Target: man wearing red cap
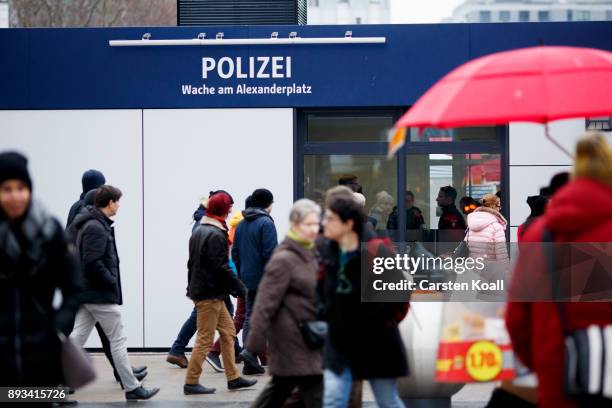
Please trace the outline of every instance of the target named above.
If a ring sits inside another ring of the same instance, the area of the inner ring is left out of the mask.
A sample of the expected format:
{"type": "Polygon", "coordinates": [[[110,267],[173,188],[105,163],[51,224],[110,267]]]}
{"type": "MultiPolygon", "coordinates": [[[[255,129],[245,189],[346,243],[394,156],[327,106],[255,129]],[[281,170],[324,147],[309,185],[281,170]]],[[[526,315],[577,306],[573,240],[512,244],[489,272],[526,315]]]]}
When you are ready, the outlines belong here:
{"type": "Polygon", "coordinates": [[[206,213],[192,234],[189,244],[188,279],[187,296],[194,301],[197,312],[197,335],[189,363],[184,388],[184,394],[208,394],[216,392],[214,388],[208,388],[198,383],[202,370],[202,365],[213,344],[215,330],[219,331],[221,343],[221,353],[229,390],[250,387],[258,381],[241,378],[235,363],[234,347],[235,328],[231,317],[225,306],[224,299],[232,292],[235,279],[229,265],[229,244],[226,219],[232,208],[232,197],[225,192],[219,191],[210,197],[206,209],[206,213]]]}

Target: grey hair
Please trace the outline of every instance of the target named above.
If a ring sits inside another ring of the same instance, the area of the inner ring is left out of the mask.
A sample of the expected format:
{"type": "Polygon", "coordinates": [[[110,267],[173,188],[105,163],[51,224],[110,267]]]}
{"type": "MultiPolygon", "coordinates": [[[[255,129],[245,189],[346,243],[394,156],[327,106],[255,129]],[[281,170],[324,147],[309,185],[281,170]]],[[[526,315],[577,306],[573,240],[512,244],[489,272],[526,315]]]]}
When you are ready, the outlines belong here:
{"type": "Polygon", "coordinates": [[[366,203],[366,199],[364,195],[360,193],[354,191],[353,196],[355,200],[360,206],[365,207],[366,203]]]}
{"type": "Polygon", "coordinates": [[[298,224],[302,222],[309,214],[313,213],[317,215],[318,218],[321,214],[321,210],[320,206],[313,201],[309,199],[304,198],[296,201],[293,205],[291,209],[289,219],[291,223],[298,224]]]}

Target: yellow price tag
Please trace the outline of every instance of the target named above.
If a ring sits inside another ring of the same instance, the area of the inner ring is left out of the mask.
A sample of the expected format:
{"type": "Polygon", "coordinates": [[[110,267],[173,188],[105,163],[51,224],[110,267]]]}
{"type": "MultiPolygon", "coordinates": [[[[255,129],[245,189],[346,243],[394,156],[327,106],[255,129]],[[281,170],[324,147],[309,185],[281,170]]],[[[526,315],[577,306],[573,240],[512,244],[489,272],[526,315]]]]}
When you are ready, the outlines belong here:
{"type": "Polygon", "coordinates": [[[502,353],[499,347],[494,343],[490,341],[478,341],[470,346],[466,354],[466,368],[469,375],[474,379],[478,381],[489,381],[498,376],[502,369],[502,361],[503,363],[502,353]]]}

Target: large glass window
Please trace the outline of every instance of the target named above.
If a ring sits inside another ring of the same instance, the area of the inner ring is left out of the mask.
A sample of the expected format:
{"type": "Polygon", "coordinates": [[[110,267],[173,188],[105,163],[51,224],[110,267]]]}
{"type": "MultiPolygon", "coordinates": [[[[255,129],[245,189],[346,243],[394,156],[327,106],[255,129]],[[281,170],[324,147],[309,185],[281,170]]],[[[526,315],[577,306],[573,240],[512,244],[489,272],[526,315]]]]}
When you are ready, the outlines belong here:
{"type": "Polygon", "coordinates": [[[467,209],[464,203],[469,203],[479,199],[487,193],[495,194],[501,190],[502,179],[501,174],[501,156],[497,154],[481,154],[477,153],[461,154],[437,154],[409,154],[406,159],[406,187],[407,235],[408,239],[420,240],[420,232],[413,230],[418,229],[437,232],[429,236],[430,240],[441,241],[457,241],[462,238],[465,230],[467,213],[471,212],[468,204],[467,209]],[[421,214],[425,225],[412,222],[416,214],[421,214]],[[444,197],[440,197],[442,188],[444,197]]]}
{"type": "Polygon", "coordinates": [[[497,137],[497,132],[495,127],[466,127],[464,128],[452,128],[448,129],[426,128],[421,131],[415,128],[410,129],[409,137],[411,142],[454,142],[477,141],[494,141],[497,137]]]}
{"type": "MultiPolygon", "coordinates": [[[[432,244],[431,249],[441,254],[445,242],[451,250],[463,238],[467,211],[474,210],[460,200],[465,197],[477,200],[487,193],[496,193],[507,188],[504,179],[504,154],[503,129],[498,127],[473,127],[469,128],[410,130],[404,147],[389,161],[386,157],[388,132],[402,114],[402,109],[373,108],[352,110],[303,110],[298,112],[298,128],[296,171],[296,198],[307,197],[323,205],[326,190],[339,184],[349,184],[353,189],[362,192],[366,200],[364,209],[370,223],[379,235],[388,236],[397,241],[421,241],[432,244]],[[453,187],[444,189],[444,197],[440,197],[441,187],[453,187]],[[453,196],[453,201],[448,201],[448,195],[453,196]]],[[[507,211],[508,207],[502,195],[502,208],[507,211]]]]}
{"type": "Polygon", "coordinates": [[[550,12],[547,10],[540,10],[542,11],[538,11],[538,20],[542,22],[545,22],[550,21],[550,12]]]}
{"type": "Polygon", "coordinates": [[[523,10],[519,11],[519,21],[522,22],[529,22],[530,20],[530,12],[526,10],[523,10]]]}
{"type": "Polygon", "coordinates": [[[342,155],[304,155],[304,197],[309,198],[323,205],[325,192],[332,187],[341,184],[341,179],[345,180],[352,179],[352,184],[359,187],[353,188],[363,194],[366,199],[365,211],[376,230],[382,231],[387,230],[387,223],[397,201],[397,159],[388,160],[384,155],[342,155]]]}
{"type": "Polygon", "coordinates": [[[588,10],[577,10],[576,13],[576,21],[590,21],[591,19],[591,12],[588,10]]]}
{"type": "Polygon", "coordinates": [[[499,12],[499,21],[504,22],[509,22],[511,18],[511,14],[510,11],[506,10],[503,10],[499,12]]]}
{"type": "Polygon", "coordinates": [[[387,140],[387,136],[389,129],[393,126],[394,118],[392,115],[369,116],[354,114],[309,114],[307,118],[307,142],[346,142],[350,141],[359,142],[383,142],[387,140]]]}
{"type": "Polygon", "coordinates": [[[479,14],[479,22],[484,23],[490,22],[491,20],[491,12],[489,11],[480,11],[479,14]]]}

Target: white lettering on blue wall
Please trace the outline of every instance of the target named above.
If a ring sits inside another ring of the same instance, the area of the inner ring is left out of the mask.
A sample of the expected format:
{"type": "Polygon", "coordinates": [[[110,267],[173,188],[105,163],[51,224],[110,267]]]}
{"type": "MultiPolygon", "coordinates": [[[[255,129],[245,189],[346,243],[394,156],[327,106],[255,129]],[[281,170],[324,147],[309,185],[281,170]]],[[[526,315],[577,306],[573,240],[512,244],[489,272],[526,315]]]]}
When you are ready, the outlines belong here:
{"type": "Polygon", "coordinates": [[[211,57],[202,57],[202,78],[207,79],[216,72],[217,76],[222,79],[229,79],[234,78],[238,79],[257,78],[292,78],[292,60],[290,56],[275,56],[271,57],[267,56],[260,56],[258,57],[249,57],[246,60],[241,57],[223,57],[217,60],[211,57]]]}

